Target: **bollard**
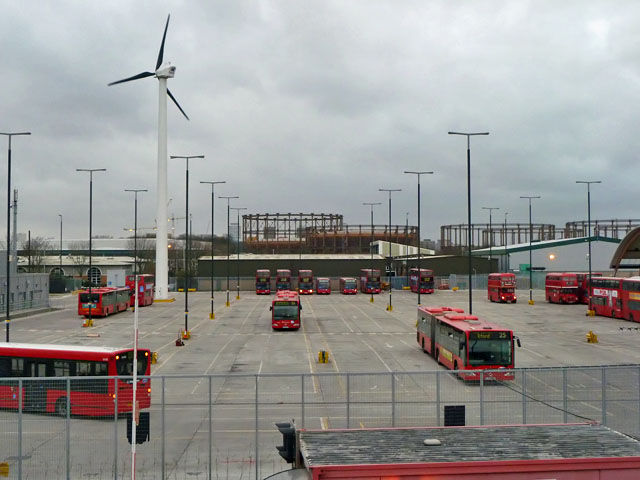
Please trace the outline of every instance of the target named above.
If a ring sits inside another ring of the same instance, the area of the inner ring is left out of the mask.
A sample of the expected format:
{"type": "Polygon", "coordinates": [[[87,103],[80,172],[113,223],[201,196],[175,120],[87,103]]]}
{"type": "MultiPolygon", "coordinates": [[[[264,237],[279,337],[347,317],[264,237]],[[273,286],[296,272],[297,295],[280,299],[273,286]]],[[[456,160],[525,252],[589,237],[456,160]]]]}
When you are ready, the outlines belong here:
{"type": "Polygon", "coordinates": [[[329,359],[329,353],[325,351],[320,351],[318,354],[318,363],[328,363],[329,359]]]}
{"type": "Polygon", "coordinates": [[[595,334],[591,331],[589,331],[586,335],[587,342],[590,343],[598,343],[598,339],[596,334],[595,334]]]}
{"type": "Polygon", "coordinates": [[[152,364],[156,364],[157,362],[158,356],[158,352],[152,352],[152,356],[151,361],[152,364]]]}

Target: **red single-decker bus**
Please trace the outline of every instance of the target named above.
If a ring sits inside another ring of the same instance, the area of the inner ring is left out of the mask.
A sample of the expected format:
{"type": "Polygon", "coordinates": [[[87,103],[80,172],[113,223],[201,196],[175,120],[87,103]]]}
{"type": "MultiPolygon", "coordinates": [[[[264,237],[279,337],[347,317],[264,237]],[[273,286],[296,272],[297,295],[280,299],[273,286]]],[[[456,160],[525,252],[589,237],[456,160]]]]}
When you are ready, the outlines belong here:
{"type": "Polygon", "coordinates": [[[545,278],[545,295],[548,302],[553,303],[557,303],[574,304],[578,302],[578,281],[575,273],[568,273],[548,273],[545,278]]]}
{"type": "Polygon", "coordinates": [[[313,294],[313,274],[312,270],[299,270],[298,279],[298,290],[300,294],[313,294]]]}
{"type": "Polygon", "coordinates": [[[301,324],[301,312],[302,308],[299,295],[294,291],[284,291],[277,291],[270,307],[272,314],[272,329],[291,329],[296,330],[300,328],[301,324]]]}
{"type": "Polygon", "coordinates": [[[329,278],[325,277],[317,277],[316,280],[316,294],[330,294],[331,292],[331,283],[329,278]]]}
{"type": "Polygon", "coordinates": [[[488,299],[492,302],[497,302],[516,303],[517,299],[515,292],[516,286],[516,281],[515,274],[511,273],[491,273],[488,277],[488,299]]]}
{"type": "Polygon", "coordinates": [[[416,268],[411,268],[409,274],[409,280],[410,288],[412,292],[417,293],[419,288],[421,294],[430,294],[434,293],[434,280],[433,271],[429,269],[420,269],[420,271],[416,268]]]}
{"type": "Polygon", "coordinates": [[[352,277],[341,277],[339,283],[339,287],[342,294],[357,294],[357,279],[352,277]]]}
{"type": "Polygon", "coordinates": [[[264,294],[269,295],[271,292],[271,281],[270,270],[266,269],[258,269],[256,272],[256,282],[255,286],[256,290],[256,294],[264,294]]]}
{"type": "Polygon", "coordinates": [[[105,317],[128,309],[130,298],[130,290],[126,287],[100,287],[91,289],[91,296],[88,289],[83,291],[78,294],[78,314],[87,317],[105,317]]]}
{"type": "MultiPolygon", "coordinates": [[[[116,399],[119,413],[132,411],[133,388],[131,378],[116,379],[112,377],[133,375],[133,349],[83,346],[45,345],[13,343],[1,343],[0,348],[0,388],[0,408],[18,409],[21,396],[23,411],[54,413],[66,417],[68,404],[72,415],[95,416],[111,416],[115,414],[116,399]],[[23,379],[21,395],[18,377],[23,379]]],[[[147,349],[138,349],[137,374],[148,378],[138,378],[136,397],[141,409],[150,407],[151,389],[150,376],[151,352],[147,349]]]]}
{"type": "MultiPolygon", "coordinates": [[[[138,306],[141,307],[147,306],[152,304],[154,300],[154,275],[150,274],[138,274],[138,306]]],[[[135,298],[134,294],[135,288],[135,275],[127,275],[125,283],[130,290],[131,293],[130,306],[135,306],[135,298]]]]}
{"type": "Polygon", "coordinates": [[[376,269],[361,269],[360,274],[360,288],[362,293],[379,294],[381,290],[380,277],[380,270],[376,269]]]}
{"type": "Polygon", "coordinates": [[[287,269],[278,269],[276,276],[276,291],[283,290],[291,290],[291,271],[287,269]]]}
{"type": "Polygon", "coordinates": [[[520,344],[511,330],[502,328],[472,315],[461,314],[459,310],[448,307],[419,307],[417,332],[418,342],[423,351],[430,354],[436,361],[449,369],[457,371],[458,376],[465,380],[479,380],[481,370],[497,370],[483,375],[484,379],[503,380],[511,380],[515,377],[512,371],[514,367],[514,339],[520,344]]]}

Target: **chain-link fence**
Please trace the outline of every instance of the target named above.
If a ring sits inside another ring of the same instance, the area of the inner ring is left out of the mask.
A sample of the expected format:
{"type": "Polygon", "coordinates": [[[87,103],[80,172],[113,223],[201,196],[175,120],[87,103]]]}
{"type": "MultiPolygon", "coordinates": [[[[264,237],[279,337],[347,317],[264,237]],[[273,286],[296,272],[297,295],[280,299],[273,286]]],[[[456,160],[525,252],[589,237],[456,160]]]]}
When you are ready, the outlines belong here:
{"type": "MultiPolygon", "coordinates": [[[[595,421],[632,436],[640,437],[640,365],[621,366],[515,369],[512,381],[494,381],[488,371],[480,381],[465,382],[453,371],[366,373],[178,376],[143,377],[138,397],[143,411],[137,431],[136,460],[137,478],[160,479],[261,479],[287,467],[274,448],[283,441],[273,423],[294,419],[299,429],[441,426],[445,424],[445,406],[465,406],[465,425],[488,425],[586,422],[595,421]],[[151,390],[150,407],[145,402],[150,386],[151,390]]],[[[129,478],[131,470],[130,422],[124,412],[131,411],[131,378],[62,377],[58,378],[0,379],[0,461],[9,465],[9,478],[30,479],[129,478]]]]}

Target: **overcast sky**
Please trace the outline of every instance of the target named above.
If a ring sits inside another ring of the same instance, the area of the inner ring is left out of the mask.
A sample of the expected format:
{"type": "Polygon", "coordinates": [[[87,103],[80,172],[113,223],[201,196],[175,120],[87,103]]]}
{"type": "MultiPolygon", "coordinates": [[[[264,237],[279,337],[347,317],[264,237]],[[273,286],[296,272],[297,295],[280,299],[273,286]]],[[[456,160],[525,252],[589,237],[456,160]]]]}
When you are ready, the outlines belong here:
{"type": "MultiPolygon", "coordinates": [[[[466,138],[446,135],[448,131],[490,131],[489,137],[474,137],[471,142],[472,222],[488,222],[488,212],[480,207],[499,207],[493,221],[528,222],[528,204],[520,195],[541,195],[534,203],[533,221],[563,225],[568,221],[586,219],[587,192],[576,180],[603,180],[592,188],[592,219],[638,218],[640,67],[640,5],[634,1],[344,1],[24,1],[0,0],[0,32],[1,46],[0,131],[32,131],[32,137],[14,137],[12,145],[12,187],[19,190],[19,231],[58,239],[60,213],[64,216],[64,238],[88,238],[89,177],[75,168],[107,168],[108,172],[94,174],[93,235],[124,235],[123,228],[133,225],[133,195],[122,190],[147,187],[149,193],[139,195],[139,227],[155,226],[158,96],[158,82],[154,77],[109,87],[107,83],[154,68],[167,15],[171,14],[164,59],[178,67],[168,86],[192,121],[187,121],[170,101],[168,107],[168,150],[170,155],[206,155],[206,159],[190,161],[190,204],[196,234],[210,230],[210,188],[198,182],[225,180],[215,193],[241,196],[233,205],[248,208],[247,213],[340,213],[348,224],[370,223],[370,211],[361,202],[383,202],[375,211],[375,223],[388,223],[388,195],[378,188],[402,188],[393,198],[392,222],[417,224],[417,179],[403,170],[434,170],[434,176],[422,176],[422,237],[439,238],[441,224],[466,223],[466,138]]],[[[185,208],[185,161],[169,159],[169,213],[182,218],[185,208]]],[[[7,139],[0,137],[0,211],[2,239],[6,237],[7,139]]],[[[216,200],[216,234],[226,230],[226,202],[216,200]]],[[[184,231],[184,221],[177,221],[176,230],[184,231]]]]}

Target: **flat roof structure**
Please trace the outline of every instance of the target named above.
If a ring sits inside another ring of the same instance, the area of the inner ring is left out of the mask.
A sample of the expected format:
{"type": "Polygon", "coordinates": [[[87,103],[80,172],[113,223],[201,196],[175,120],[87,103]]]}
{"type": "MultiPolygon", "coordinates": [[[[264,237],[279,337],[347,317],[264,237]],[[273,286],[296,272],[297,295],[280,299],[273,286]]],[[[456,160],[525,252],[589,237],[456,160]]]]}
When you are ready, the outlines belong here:
{"type": "Polygon", "coordinates": [[[472,256],[486,256],[490,254],[497,256],[532,250],[536,250],[576,244],[583,244],[588,242],[590,238],[592,242],[597,242],[620,243],[622,240],[614,238],[592,235],[591,237],[584,237],[557,239],[552,240],[536,241],[532,242],[530,246],[529,242],[504,246],[495,246],[490,249],[486,248],[472,250],[472,256]]]}
{"type": "Polygon", "coordinates": [[[299,431],[299,449],[304,467],[311,472],[314,479],[375,478],[393,474],[395,478],[425,476],[430,480],[447,479],[511,479],[538,478],[563,480],[570,479],[630,480],[640,478],[640,441],[598,424],[563,424],[559,425],[531,425],[379,429],[299,431]],[[540,473],[544,476],[521,476],[526,473],[530,475],[540,473]]]}

